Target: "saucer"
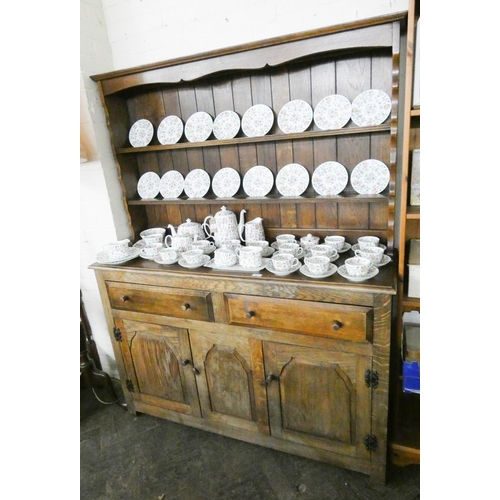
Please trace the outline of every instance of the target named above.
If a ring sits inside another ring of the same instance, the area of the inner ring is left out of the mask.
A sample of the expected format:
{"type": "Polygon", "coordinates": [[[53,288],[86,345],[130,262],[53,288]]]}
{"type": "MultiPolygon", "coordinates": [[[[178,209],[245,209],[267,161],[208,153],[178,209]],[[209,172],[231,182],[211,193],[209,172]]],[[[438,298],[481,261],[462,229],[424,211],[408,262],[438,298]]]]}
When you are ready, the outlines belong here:
{"type": "Polygon", "coordinates": [[[140,254],[139,252],[140,257],[141,257],[148,260],[155,260],[158,256],[159,255],[150,256],[146,255],[143,251],[143,248],[139,250],[140,254]]]}
{"type": "Polygon", "coordinates": [[[341,250],[337,250],[338,253],[344,253],[351,249],[351,245],[349,243],[345,242],[343,248],[341,250]]]}
{"type": "Polygon", "coordinates": [[[338,273],[343,277],[351,281],[356,282],[361,282],[372,278],[377,275],[379,271],[378,267],[372,267],[367,275],[362,277],[354,277],[350,275],[349,274],[346,269],[345,265],[341,265],[338,270],[338,273]]]}
{"type": "MultiPolygon", "coordinates": [[[[360,249],[359,244],[354,244],[353,246],[352,244],[351,250],[355,251],[360,249]]],[[[387,247],[385,245],[381,244],[380,244],[377,246],[384,249],[384,251],[385,251],[387,247]]]]}
{"type": "MultiPolygon", "coordinates": [[[[332,263],[338,260],[340,256],[338,253],[336,256],[330,258],[330,262],[332,263]]],[[[306,251],[305,253],[305,257],[311,257],[312,255],[310,251],[306,251]]]]}
{"type": "Polygon", "coordinates": [[[285,276],[295,272],[300,269],[301,265],[301,263],[299,262],[291,268],[289,270],[283,271],[279,271],[274,268],[274,265],[271,259],[266,266],[266,269],[274,274],[278,276],[285,276]]]}
{"type": "Polygon", "coordinates": [[[334,274],[337,270],[338,269],[336,265],[332,264],[329,265],[329,269],[328,272],[322,275],[315,275],[310,273],[308,266],[304,264],[300,268],[300,272],[306,276],[312,278],[325,278],[330,276],[334,274]]]}
{"type": "Polygon", "coordinates": [[[116,259],[111,259],[106,252],[102,252],[98,253],[96,259],[98,263],[103,264],[119,264],[127,262],[137,257],[140,253],[140,249],[132,247],[129,248],[129,253],[127,256],[116,259]]]}
{"type": "Polygon", "coordinates": [[[175,258],[176,259],[170,261],[166,261],[162,259],[158,256],[157,255],[154,259],[155,262],[159,264],[166,265],[171,265],[178,262],[180,258],[179,256],[175,258]]]}
{"type": "Polygon", "coordinates": [[[392,260],[390,257],[390,256],[384,254],[382,257],[382,260],[378,263],[373,265],[377,266],[375,267],[380,267],[385,265],[392,261],[392,260]]]}
{"type": "Polygon", "coordinates": [[[201,267],[208,263],[210,259],[210,256],[206,255],[202,255],[202,260],[200,263],[196,264],[189,264],[181,257],[178,262],[179,265],[186,268],[192,269],[196,268],[201,267]]]}

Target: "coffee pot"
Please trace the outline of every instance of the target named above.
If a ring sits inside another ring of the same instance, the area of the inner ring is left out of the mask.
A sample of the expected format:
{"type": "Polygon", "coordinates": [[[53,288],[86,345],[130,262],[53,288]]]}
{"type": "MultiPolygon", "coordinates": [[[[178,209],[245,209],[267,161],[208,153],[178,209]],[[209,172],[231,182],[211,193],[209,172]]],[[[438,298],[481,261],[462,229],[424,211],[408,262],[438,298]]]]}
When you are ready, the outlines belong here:
{"type": "MultiPolygon", "coordinates": [[[[215,245],[217,248],[221,247],[223,243],[232,240],[236,240],[240,238],[238,226],[238,221],[235,213],[229,210],[224,206],[222,206],[220,211],[214,215],[216,216],[208,215],[203,222],[202,226],[207,236],[214,238],[215,245]]],[[[239,217],[241,218],[244,211],[243,209],[239,217]]]]}

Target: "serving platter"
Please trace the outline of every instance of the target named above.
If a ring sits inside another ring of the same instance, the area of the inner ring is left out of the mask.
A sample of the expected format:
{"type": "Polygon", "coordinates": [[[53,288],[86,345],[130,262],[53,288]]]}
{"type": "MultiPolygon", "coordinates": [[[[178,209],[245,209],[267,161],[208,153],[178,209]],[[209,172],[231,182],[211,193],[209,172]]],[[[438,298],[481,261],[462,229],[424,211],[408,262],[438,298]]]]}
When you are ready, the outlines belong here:
{"type": "Polygon", "coordinates": [[[285,104],[281,109],[278,115],[278,125],[281,131],[285,133],[298,133],[306,131],[312,122],[313,118],[313,110],[309,103],[303,100],[292,100],[285,104]]]}
{"type": "Polygon", "coordinates": [[[274,175],[270,169],[260,164],[249,169],[243,177],[243,191],[250,197],[264,197],[272,190],[274,183],[274,175]]]}
{"type": "Polygon", "coordinates": [[[162,120],[158,126],[157,135],[160,144],[165,145],[174,144],[178,142],[181,138],[184,130],[184,125],[182,121],[178,116],[174,115],[169,115],[162,120]]]}
{"type": "Polygon", "coordinates": [[[241,121],[239,115],[235,112],[231,110],[226,110],[218,114],[215,119],[213,125],[213,132],[215,137],[220,140],[225,140],[234,138],[238,133],[240,129],[241,125],[241,121]]]}
{"type": "Polygon", "coordinates": [[[212,189],[215,195],[222,198],[233,197],[239,190],[241,183],[240,173],[233,168],[229,167],[225,167],[217,171],[212,180],[212,189]]]}
{"type": "Polygon", "coordinates": [[[388,186],[390,179],[390,170],[384,163],[379,160],[373,159],[368,159],[357,164],[352,171],[350,180],[353,188],[358,194],[379,194],[388,186]]]}
{"type": "Polygon", "coordinates": [[[174,199],[179,197],[182,193],[184,189],[184,177],[180,172],[173,170],[166,172],[161,178],[159,187],[160,189],[160,193],[164,199],[174,199]]]}
{"type": "Polygon", "coordinates": [[[338,195],[344,190],[348,183],[348,171],[341,163],[334,161],[328,161],[319,165],[314,171],[312,177],[312,185],[315,191],[320,195],[338,195]]]}
{"type": "Polygon", "coordinates": [[[262,104],[256,104],[248,109],[244,114],[240,124],[244,134],[248,137],[254,137],[265,136],[271,129],[274,123],[274,114],[272,110],[269,106],[262,104]]]}
{"type": "Polygon", "coordinates": [[[209,138],[213,130],[213,119],[207,112],[199,111],[189,117],[186,123],[184,133],[189,142],[204,142],[209,138]]]}
{"type": "Polygon", "coordinates": [[[160,179],[159,175],[154,172],[147,172],[140,176],[137,186],[137,190],[139,195],[142,199],[153,199],[159,194],[160,190],[160,179]]]}
{"type": "Polygon", "coordinates": [[[392,101],[388,94],[379,89],[371,89],[361,93],[353,100],[352,107],[352,119],[355,124],[359,126],[372,126],[382,124],[390,114],[392,106],[392,101]]]}
{"type": "Polygon", "coordinates": [[[129,134],[129,138],[130,144],[134,147],[144,147],[148,145],[151,141],[153,137],[154,133],[154,126],[149,120],[145,119],[139,119],[134,123],[130,129],[129,134]]]}
{"type": "Polygon", "coordinates": [[[276,186],[279,192],[283,196],[300,196],[308,187],[310,178],[309,173],[303,165],[296,163],[292,163],[284,166],[278,173],[276,179],[276,186]]]}
{"type": "Polygon", "coordinates": [[[349,121],[351,117],[352,107],[351,102],[345,96],[338,94],[332,94],[322,99],[316,106],[314,110],[314,123],[322,130],[331,130],[343,128],[349,121]]]}
{"type": "Polygon", "coordinates": [[[205,170],[201,169],[194,169],[187,174],[184,181],[184,190],[186,194],[189,198],[202,198],[206,195],[210,188],[210,176],[205,170]]]}

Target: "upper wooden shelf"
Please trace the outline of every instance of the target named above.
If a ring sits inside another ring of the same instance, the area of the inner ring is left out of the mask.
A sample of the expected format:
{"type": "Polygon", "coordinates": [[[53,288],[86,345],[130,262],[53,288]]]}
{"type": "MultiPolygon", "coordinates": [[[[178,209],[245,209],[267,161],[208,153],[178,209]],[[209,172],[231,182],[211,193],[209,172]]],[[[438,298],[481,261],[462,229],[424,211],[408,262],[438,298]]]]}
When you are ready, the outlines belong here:
{"type": "Polygon", "coordinates": [[[202,198],[188,198],[185,196],[173,199],[164,199],[160,198],[150,199],[135,199],[127,201],[129,205],[177,205],[184,202],[195,205],[203,204],[203,205],[240,204],[243,202],[246,204],[268,204],[291,203],[332,203],[353,202],[388,203],[388,197],[381,194],[369,195],[351,194],[326,196],[314,195],[307,195],[297,197],[275,196],[271,195],[264,197],[248,197],[245,195],[240,195],[230,198],[220,198],[213,195],[208,195],[202,198]]]}
{"type": "Polygon", "coordinates": [[[420,106],[417,107],[413,108],[412,108],[410,112],[410,116],[416,116],[420,117],[420,106]]]}
{"type": "Polygon", "coordinates": [[[420,206],[408,206],[407,209],[406,218],[409,219],[420,219],[420,206]]]}
{"type": "Polygon", "coordinates": [[[131,147],[117,148],[116,151],[121,154],[136,153],[144,153],[167,150],[177,149],[200,148],[226,146],[231,146],[241,144],[253,144],[263,142],[269,142],[284,141],[300,139],[310,139],[341,135],[362,134],[384,132],[389,132],[391,128],[390,124],[382,124],[382,125],[366,127],[354,127],[323,131],[313,131],[291,134],[276,134],[257,137],[243,137],[226,140],[209,140],[202,142],[185,142],[168,145],[155,145],[144,147],[131,147]]]}

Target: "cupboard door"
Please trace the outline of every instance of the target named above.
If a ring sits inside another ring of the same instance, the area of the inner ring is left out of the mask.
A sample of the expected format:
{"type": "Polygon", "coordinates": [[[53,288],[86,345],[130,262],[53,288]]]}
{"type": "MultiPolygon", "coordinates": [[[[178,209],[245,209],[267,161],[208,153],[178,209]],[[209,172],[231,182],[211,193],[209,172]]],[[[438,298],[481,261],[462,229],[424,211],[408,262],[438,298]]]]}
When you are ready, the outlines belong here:
{"type": "Polygon", "coordinates": [[[193,356],[194,366],[198,372],[197,380],[202,416],[209,420],[252,431],[256,431],[269,434],[266,393],[264,382],[264,370],[262,362],[262,342],[244,334],[238,335],[219,332],[215,333],[190,330],[190,339],[193,356]]]}
{"type": "Polygon", "coordinates": [[[370,390],[364,381],[365,371],[370,368],[370,358],[353,354],[303,346],[264,342],[264,359],[268,394],[271,434],[276,437],[309,446],[357,458],[369,458],[369,454],[364,445],[364,437],[370,433],[371,417],[370,390]]]}
{"type": "Polygon", "coordinates": [[[191,366],[192,361],[189,345],[188,333],[186,329],[154,324],[119,319],[115,319],[115,324],[122,336],[120,345],[127,373],[127,386],[132,393],[133,399],[174,411],[195,416],[200,416],[200,410],[197,396],[196,383],[191,366]]]}

